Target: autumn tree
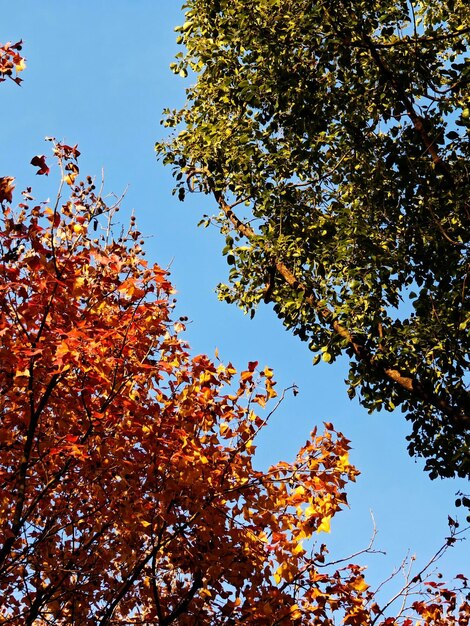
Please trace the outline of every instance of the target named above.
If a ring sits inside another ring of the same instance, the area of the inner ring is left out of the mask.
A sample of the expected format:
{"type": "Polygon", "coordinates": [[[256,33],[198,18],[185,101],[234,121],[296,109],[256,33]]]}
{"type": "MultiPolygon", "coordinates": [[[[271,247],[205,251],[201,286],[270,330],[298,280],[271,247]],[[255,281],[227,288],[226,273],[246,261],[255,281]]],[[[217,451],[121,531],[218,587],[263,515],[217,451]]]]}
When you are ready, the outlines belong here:
{"type": "MultiPolygon", "coordinates": [[[[30,187],[22,193],[16,209],[11,204],[14,188],[13,177],[0,178],[1,229],[0,238],[0,621],[14,626],[144,624],[212,625],[345,624],[412,624],[411,614],[424,617],[429,624],[453,624],[468,617],[468,603],[439,582],[431,582],[419,600],[409,594],[422,585],[420,572],[397,596],[406,599],[396,621],[390,621],[387,602],[380,607],[359,566],[341,562],[329,564],[326,546],[311,540],[316,534],[329,531],[331,518],[346,504],[345,485],[358,474],[348,459],[349,442],[328,423],[323,434],[314,431],[293,462],[280,462],[263,472],[253,468],[254,440],[273,412],[269,407],[276,395],[272,371],[253,362],[238,375],[233,367],[200,355],[192,357],[180,336],[184,324],[171,321],[173,288],[164,269],[146,262],[135,220],[113,236],[118,204],[108,205],[89,177],[79,184],[78,147],[53,143],[62,176],[55,204],[34,201],[30,187]]],[[[39,174],[50,174],[45,155],[31,159],[39,174]]],[[[458,540],[457,526],[454,522],[446,546],[458,540]]],[[[462,575],[456,582],[465,587],[468,583],[462,575]]]]}
{"type": "Polygon", "coordinates": [[[165,126],[176,130],[170,141],[157,144],[157,151],[174,170],[180,199],[193,190],[211,194],[218,213],[203,223],[216,223],[225,239],[224,253],[230,266],[229,285],[219,285],[220,298],[237,304],[252,315],[260,301],[272,302],[279,319],[316,353],[314,361],[334,362],[342,353],[350,358],[348,389],[369,411],[402,409],[412,426],[408,447],[411,454],[424,457],[430,476],[470,476],[470,444],[468,251],[470,226],[468,196],[468,59],[464,58],[470,30],[470,7],[464,0],[349,0],[318,2],[307,0],[187,0],[185,23],[176,29],[184,50],[178,54],[172,70],[194,83],[187,90],[187,105],[179,111],[166,111],[165,126]]]}

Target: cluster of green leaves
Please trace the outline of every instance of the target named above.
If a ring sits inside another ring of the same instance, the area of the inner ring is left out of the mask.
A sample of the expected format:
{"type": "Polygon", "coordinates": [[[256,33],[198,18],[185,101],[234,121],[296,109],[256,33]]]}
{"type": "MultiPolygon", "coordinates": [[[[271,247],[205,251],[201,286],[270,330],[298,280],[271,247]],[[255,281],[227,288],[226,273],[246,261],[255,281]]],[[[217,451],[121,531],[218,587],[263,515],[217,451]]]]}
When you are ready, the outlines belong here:
{"type": "Polygon", "coordinates": [[[157,144],[157,152],[174,168],[180,200],[189,191],[212,193],[221,211],[212,219],[226,238],[224,253],[230,266],[229,285],[219,285],[220,297],[252,313],[261,300],[272,301],[278,317],[316,353],[314,361],[332,362],[343,352],[351,358],[347,392],[370,410],[401,408],[412,424],[408,451],[424,458],[431,477],[470,474],[470,400],[466,380],[469,365],[468,264],[469,207],[468,202],[468,65],[464,56],[470,28],[470,9],[464,0],[339,0],[210,0],[188,0],[184,24],[176,29],[186,50],[178,54],[172,71],[196,80],[187,90],[187,105],[179,111],[166,111],[165,125],[174,130],[170,141],[157,144]]]}

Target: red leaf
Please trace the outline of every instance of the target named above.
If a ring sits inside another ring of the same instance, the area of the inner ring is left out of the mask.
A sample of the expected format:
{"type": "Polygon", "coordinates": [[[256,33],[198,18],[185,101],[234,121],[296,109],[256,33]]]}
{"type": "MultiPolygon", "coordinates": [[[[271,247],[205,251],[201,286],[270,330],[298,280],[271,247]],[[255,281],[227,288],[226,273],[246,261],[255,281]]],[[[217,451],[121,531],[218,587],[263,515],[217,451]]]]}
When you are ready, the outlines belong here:
{"type": "Polygon", "coordinates": [[[65,440],[69,443],[76,443],[79,439],[79,437],[74,435],[68,434],[67,434],[65,438],[65,440]]]}
{"type": "Polygon", "coordinates": [[[46,157],[43,155],[35,155],[31,161],[31,164],[34,166],[39,167],[39,170],[35,173],[38,175],[48,175],[50,171],[50,170],[46,163],[46,157]]]}
{"type": "Polygon", "coordinates": [[[75,146],[69,146],[65,144],[61,144],[60,146],[66,158],[72,158],[76,159],[80,156],[80,152],[78,149],[78,144],[75,144],[75,146]]]}

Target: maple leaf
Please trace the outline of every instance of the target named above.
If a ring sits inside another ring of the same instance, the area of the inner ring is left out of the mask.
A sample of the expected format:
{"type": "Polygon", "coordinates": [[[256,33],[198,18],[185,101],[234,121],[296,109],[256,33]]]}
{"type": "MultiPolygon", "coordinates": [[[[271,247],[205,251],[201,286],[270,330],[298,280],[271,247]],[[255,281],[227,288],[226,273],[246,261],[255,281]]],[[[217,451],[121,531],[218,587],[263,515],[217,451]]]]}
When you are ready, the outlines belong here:
{"type": "Polygon", "coordinates": [[[81,153],[78,149],[78,144],[71,146],[62,143],[58,143],[54,151],[57,156],[62,156],[67,159],[72,159],[77,160],[81,153]]]}
{"type": "Polygon", "coordinates": [[[322,519],[322,520],[320,524],[317,529],[317,533],[323,532],[330,533],[331,529],[330,523],[331,521],[331,516],[327,516],[322,519]]]}
{"type": "Polygon", "coordinates": [[[38,175],[48,175],[51,169],[47,166],[46,161],[46,157],[43,155],[37,155],[32,158],[30,164],[39,168],[37,172],[35,173],[38,175]]]}

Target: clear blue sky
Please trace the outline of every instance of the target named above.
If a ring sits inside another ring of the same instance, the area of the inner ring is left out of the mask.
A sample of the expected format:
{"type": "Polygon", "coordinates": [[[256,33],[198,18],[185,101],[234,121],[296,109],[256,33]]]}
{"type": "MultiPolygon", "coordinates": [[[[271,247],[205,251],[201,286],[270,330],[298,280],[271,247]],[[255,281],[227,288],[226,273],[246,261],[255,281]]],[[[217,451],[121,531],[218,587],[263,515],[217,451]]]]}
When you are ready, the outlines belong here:
{"type": "MultiPolygon", "coordinates": [[[[1,2],[1,42],[23,39],[28,66],[21,89],[11,83],[0,86],[0,176],[15,175],[20,189],[33,184],[36,198],[42,200],[56,193],[52,181],[36,176],[29,162],[33,155],[47,153],[51,146],[42,140],[51,135],[70,144],[78,143],[81,151],[81,173],[100,177],[104,168],[106,190],[119,194],[128,186],[122,217],[124,221],[133,209],[146,240],[147,258],[165,267],[171,265],[171,277],[178,291],[178,313],[191,319],[186,335],[194,352],[213,355],[216,346],[223,361],[231,360],[237,368],[243,368],[248,360],[257,360],[274,368],[279,389],[296,383],[301,393],[295,398],[289,397],[273,419],[270,427],[258,442],[258,463],[264,466],[281,459],[290,460],[315,424],[330,420],[352,440],[352,460],[363,473],[349,491],[350,508],[333,520],[331,536],[322,535],[336,555],[347,555],[367,545],[371,531],[370,509],[374,514],[378,530],[376,547],[387,551],[387,556],[366,556],[372,582],[385,579],[409,551],[423,564],[440,545],[447,533],[447,514],[456,515],[454,493],[469,486],[462,481],[429,481],[420,464],[408,457],[404,438],[410,430],[401,414],[368,414],[356,403],[348,400],[344,383],[345,363],[312,367],[308,348],[284,330],[269,307],[264,307],[251,322],[238,310],[216,300],[215,285],[227,276],[227,266],[220,254],[222,242],[217,233],[195,227],[201,216],[214,208],[209,198],[198,196],[181,205],[171,194],[172,184],[171,172],[155,159],[153,145],[165,132],[159,123],[163,107],[176,107],[184,101],[185,81],[169,72],[168,66],[176,51],[174,26],[184,21],[177,0],[98,0],[1,2]]],[[[468,541],[448,552],[441,566],[445,574],[469,573],[470,551],[468,541]]]]}

